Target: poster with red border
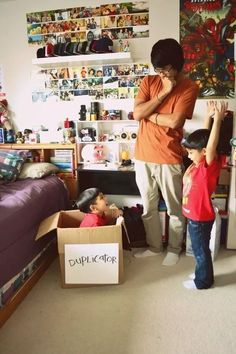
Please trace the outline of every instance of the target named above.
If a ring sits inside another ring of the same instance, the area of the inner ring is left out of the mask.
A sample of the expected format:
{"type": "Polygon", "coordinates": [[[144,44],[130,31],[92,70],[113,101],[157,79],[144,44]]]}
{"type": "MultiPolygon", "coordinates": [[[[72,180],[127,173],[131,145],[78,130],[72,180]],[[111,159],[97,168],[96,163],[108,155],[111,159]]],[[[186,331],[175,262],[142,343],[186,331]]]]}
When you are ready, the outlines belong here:
{"type": "Polygon", "coordinates": [[[236,0],[180,0],[180,42],[183,47],[185,59],[184,72],[198,84],[200,89],[198,94],[202,98],[234,98],[235,92],[235,76],[234,53],[234,34],[236,31],[236,0]]]}

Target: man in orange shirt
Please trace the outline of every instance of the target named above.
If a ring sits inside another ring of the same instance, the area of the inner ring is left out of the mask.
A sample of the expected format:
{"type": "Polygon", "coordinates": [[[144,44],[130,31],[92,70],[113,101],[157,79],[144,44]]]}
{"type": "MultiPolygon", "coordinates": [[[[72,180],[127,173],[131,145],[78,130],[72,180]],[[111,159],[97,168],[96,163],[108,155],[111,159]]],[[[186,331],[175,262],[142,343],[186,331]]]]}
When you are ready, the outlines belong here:
{"type": "Polygon", "coordinates": [[[181,208],[182,184],[182,151],[181,142],[183,135],[183,127],[186,119],[191,119],[198,93],[198,86],[183,75],[182,70],[184,62],[183,50],[179,43],[171,38],[159,40],[153,47],[151,54],[151,61],[157,75],[148,75],[142,81],[135,102],[134,119],[140,122],[135,149],[135,162],[136,180],[142,199],[144,211],[142,216],[149,248],[145,251],[136,253],[134,257],[141,257],[154,256],[162,252],[162,245],[161,228],[158,210],[158,204],[161,192],[166,204],[169,217],[169,241],[166,256],[162,265],[173,265],[178,262],[183,240],[183,233],[185,224],[181,208]]]}

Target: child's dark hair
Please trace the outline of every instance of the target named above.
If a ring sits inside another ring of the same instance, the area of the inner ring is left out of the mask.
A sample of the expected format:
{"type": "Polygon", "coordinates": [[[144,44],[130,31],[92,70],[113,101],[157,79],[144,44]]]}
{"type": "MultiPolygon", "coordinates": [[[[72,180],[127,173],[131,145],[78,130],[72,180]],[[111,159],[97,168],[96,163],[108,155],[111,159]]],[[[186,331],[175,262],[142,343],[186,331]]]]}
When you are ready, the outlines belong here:
{"type": "Polygon", "coordinates": [[[96,199],[100,193],[100,190],[97,188],[90,188],[85,190],[81,193],[76,201],[76,205],[79,210],[80,208],[80,211],[87,213],[91,211],[90,208],[91,205],[95,204],[96,200],[96,199]]]}
{"type": "Polygon", "coordinates": [[[171,38],[166,38],[168,39],[163,39],[156,42],[152,48],[151,55],[151,61],[154,68],[162,68],[166,66],[166,65],[170,65],[179,72],[183,69],[184,59],[183,50],[181,46],[176,40],[171,38]]]}
{"type": "Polygon", "coordinates": [[[206,147],[207,145],[210,134],[210,130],[206,129],[198,129],[182,140],[182,142],[181,142],[184,147],[191,149],[201,150],[201,149],[206,147]]]}

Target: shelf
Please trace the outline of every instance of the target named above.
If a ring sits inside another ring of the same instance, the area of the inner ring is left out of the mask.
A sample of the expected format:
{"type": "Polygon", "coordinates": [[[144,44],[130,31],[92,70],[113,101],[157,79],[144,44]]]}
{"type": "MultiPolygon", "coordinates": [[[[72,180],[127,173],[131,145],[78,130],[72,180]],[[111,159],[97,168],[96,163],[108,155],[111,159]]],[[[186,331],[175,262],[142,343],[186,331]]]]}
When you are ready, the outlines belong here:
{"type": "Polygon", "coordinates": [[[93,121],[89,120],[78,120],[78,124],[83,123],[87,124],[88,123],[102,124],[106,123],[110,124],[115,123],[115,124],[122,123],[130,123],[136,125],[137,125],[137,120],[136,122],[133,118],[132,120],[126,119],[117,119],[115,120],[97,120],[93,121]]]}
{"type": "Polygon", "coordinates": [[[133,140],[128,139],[124,139],[122,140],[106,141],[87,141],[89,142],[83,141],[79,141],[78,139],[77,144],[96,144],[94,145],[99,144],[103,145],[107,144],[110,145],[115,144],[119,144],[119,145],[123,143],[124,144],[134,144],[136,141],[136,139],[131,139],[133,140]]]}
{"type": "Polygon", "coordinates": [[[101,64],[106,64],[109,62],[114,64],[123,61],[131,61],[131,52],[118,52],[116,53],[108,53],[94,54],[80,55],[68,56],[52,57],[40,58],[32,59],[32,64],[44,68],[67,66],[80,65],[87,65],[92,63],[101,64]]]}

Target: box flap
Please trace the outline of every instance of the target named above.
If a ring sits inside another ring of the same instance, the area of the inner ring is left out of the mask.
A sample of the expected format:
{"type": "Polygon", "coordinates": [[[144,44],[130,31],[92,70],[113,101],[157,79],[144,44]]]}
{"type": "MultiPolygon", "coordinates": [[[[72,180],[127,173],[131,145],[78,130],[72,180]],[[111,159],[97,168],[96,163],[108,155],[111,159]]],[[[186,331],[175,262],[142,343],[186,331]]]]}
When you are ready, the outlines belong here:
{"type": "Polygon", "coordinates": [[[45,219],[40,223],[38,231],[35,239],[37,240],[45,235],[49,232],[53,230],[57,229],[60,216],[60,212],[57,212],[53,214],[52,215],[45,219]]]}

